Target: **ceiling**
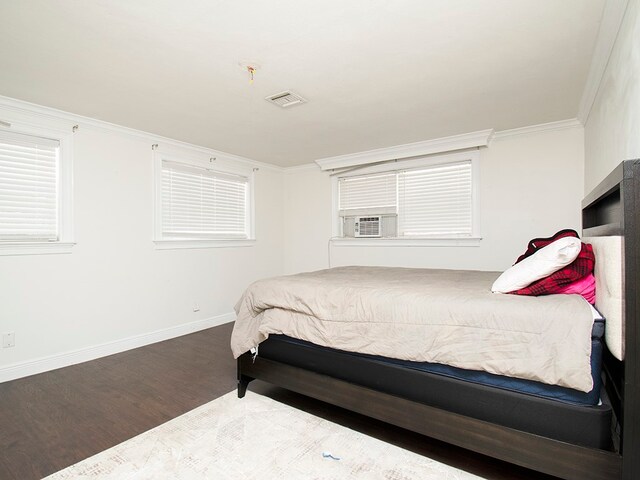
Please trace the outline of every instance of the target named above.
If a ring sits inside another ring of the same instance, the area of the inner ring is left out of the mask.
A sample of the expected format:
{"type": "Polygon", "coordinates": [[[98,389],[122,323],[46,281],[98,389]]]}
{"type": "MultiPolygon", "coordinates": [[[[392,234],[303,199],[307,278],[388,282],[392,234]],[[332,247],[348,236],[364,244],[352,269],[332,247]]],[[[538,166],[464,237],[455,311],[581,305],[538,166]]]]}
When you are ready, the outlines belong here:
{"type": "Polygon", "coordinates": [[[283,0],[217,0],[0,0],[0,94],[286,167],[303,164],[316,159],[491,128],[501,130],[576,117],[587,75],[605,0],[283,0]],[[308,99],[308,103],[283,110],[263,100],[265,96],[289,89],[308,99]],[[258,65],[253,84],[241,63],[258,65]]]}

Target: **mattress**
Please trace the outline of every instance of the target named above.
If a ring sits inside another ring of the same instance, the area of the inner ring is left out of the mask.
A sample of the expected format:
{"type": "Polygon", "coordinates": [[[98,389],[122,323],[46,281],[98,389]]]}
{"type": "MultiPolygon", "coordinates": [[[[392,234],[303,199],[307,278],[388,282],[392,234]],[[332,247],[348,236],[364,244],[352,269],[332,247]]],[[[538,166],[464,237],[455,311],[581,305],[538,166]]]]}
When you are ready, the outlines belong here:
{"type": "Polygon", "coordinates": [[[271,334],[281,334],[339,350],[369,354],[409,361],[445,364],[468,370],[481,370],[492,374],[525,379],[590,392],[593,388],[590,360],[593,319],[588,303],[579,295],[552,295],[537,297],[494,294],[489,289],[499,272],[490,272],[351,266],[260,280],[247,289],[236,306],[237,317],[231,340],[232,351],[236,357],[257,346],[271,334]]]}
{"type": "MultiPolygon", "coordinates": [[[[597,387],[589,394],[560,387],[514,379],[499,385],[484,382],[477,378],[470,381],[461,378],[470,372],[432,371],[421,367],[405,365],[397,361],[366,354],[357,354],[320,346],[282,335],[272,335],[259,346],[259,356],[329,376],[446,410],[504,426],[588,447],[604,449],[610,448],[611,436],[610,431],[612,411],[603,389],[602,401],[595,405],[584,405],[592,402],[600,385],[599,366],[592,370],[597,380],[597,387]],[[521,382],[530,383],[525,388],[521,382]]],[[[599,364],[602,351],[602,341],[595,337],[592,342],[594,352],[595,364],[599,364]]]]}
{"type": "MultiPolygon", "coordinates": [[[[563,402],[576,405],[597,405],[600,401],[601,381],[601,370],[603,350],[602,334],[604,329],[600,327],[605,322],[597,320],[594,324],[594,333],[592,337],[591,370],[594,387],[590,392],[584,392],[568,388],[522,379],[496,375],[481,371],[462,369],[446,365],[426,362],[413,362],[378,356],[345,352],[341,352],[347,355],[363,356],[376,361],[395,365],[420,371],[427,372],[474,383],[512,391],[563,402]]],[[[278,343],[296,344],[305,347],[314,347],[322,349],[333,350],[327,347],[317,346],[305,341],[281,335],[271,335],[278,339],[278,343]]],[[[259,353],[264,353],[263,343],[260,348],[259,353]]]]}
{"type": "Polygon", "coordinates": [[[409,362],[377,356],[372,357],[379,361],[387,362],[422,371],[429,372],[483,385],[489,386],[563,402],[576,405],[597,405],[600,401],[600,393],[602,384],[601,373],[603,353],[603,345],[605,329],[605,321],[597,311],[593,308],[594,318],[591,339],[591,373],[593,381],[593,389],[589,392],[584,392],[564,387],[522,379],[492,374],[481,371],[462,369],[446,365],[426,362],[409,362]]]}

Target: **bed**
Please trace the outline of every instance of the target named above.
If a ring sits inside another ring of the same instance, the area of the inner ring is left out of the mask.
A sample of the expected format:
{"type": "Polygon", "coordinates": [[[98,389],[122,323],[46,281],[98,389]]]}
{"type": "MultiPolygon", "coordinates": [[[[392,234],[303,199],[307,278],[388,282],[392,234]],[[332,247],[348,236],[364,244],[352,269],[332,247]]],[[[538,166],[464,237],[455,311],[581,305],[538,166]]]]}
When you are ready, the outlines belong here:
{"type": "MultiPolygon", "coordinates": [[[[580,312],[583,333],[577,348],[581,353],[575,359],[582,373],[572,384],[540,388],[540,377],[527,378],[526,367],[514,362],[507,370],[516,374],[518,385],[512,386],[510,376],[491,370],[493,364],[488,360],[489,380],[467,377],[465,360],[445,371],[432,358],[389,361],[375,349],[358,354],[314,341],[314,329],[307,335],[277,335],[275,329],[266,341],[260,343],[258,351],[247,351],[238,357],[238,396],[243,397],[251,380],[260,379],[305,395],[471,450],[566,479],[633,479],[640,476],[640,438],[640,372],[637,287],[640,262],[640,161],[627,161],[618,166],[583,202],[583,238],[597,246],[596,265],[618,263],[619,286],[612,288],[612,301],[603,307],[618,319],[610,324],[607,312],[606,342],[602,341],[602,324],[594,317],[587,323],[584,310],[580,312]],[[611,254],[607,243],[620,245],[620,252],[611,254]],[[591,390],[585,386],[587,372],[592,380],[591,390]],[[572,396],[577,389],[584,395],[572,396]],[[435,363],[436,372],[428,369],[435,363]],[[584,365],[586,356],[591,363],[584,365]]],[[[597,288],[608,291],[611,284],[599,284],[597,288]]],[[[557,376],[565,379],[566,372],[557,376]]]]}

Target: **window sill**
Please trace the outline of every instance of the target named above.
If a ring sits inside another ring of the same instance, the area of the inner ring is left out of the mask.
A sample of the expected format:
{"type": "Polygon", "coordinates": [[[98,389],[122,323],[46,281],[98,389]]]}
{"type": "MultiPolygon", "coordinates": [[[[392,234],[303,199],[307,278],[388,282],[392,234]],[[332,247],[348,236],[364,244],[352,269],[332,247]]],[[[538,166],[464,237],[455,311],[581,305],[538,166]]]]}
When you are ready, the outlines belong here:
{"type": "Polygon", "coordinates": [[[255,245],[255,239],[231,239],[227,240],[154,240],[156,250],[187,249],[221,248],[238,247],[249,247],[255,245]]]}
{"type": "Polygon", "coordinates": [[[0,243],[0,256],[7,255],[30,255],[53,254],[70,254],[75,243],[71,242],[25,242],[23,243],[0,243]]]}
{"type": "Polygon", "coordinates": [[[349,238],[335,237],[331,239],[332,246],[349,247],[379,247],[383,246],[402,247],[476,247],[480,246],[482,237],[446,238],[415,238],[411,239],[405,238],[349,238]]]}

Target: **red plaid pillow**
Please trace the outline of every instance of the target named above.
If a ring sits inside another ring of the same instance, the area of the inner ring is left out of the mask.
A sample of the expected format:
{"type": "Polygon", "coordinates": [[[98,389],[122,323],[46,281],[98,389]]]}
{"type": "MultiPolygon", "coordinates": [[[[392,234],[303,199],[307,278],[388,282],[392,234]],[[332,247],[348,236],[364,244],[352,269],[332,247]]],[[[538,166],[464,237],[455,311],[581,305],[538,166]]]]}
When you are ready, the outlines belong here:
{"type": "MultiPolygon", "coordinates": [[[[514,294],[535,296],[559,293],[566,286],[573,282],[583,278],[593,272],[595,263],[595,257],[592,246],[589,244],[582,243],[581,251],[575,261],[567,266],[545,278],[539,280],[522,289],[510,293],[514,294]]],[[[527,256],[526,253],[517,260],[520,261],[527,256]]]]}

